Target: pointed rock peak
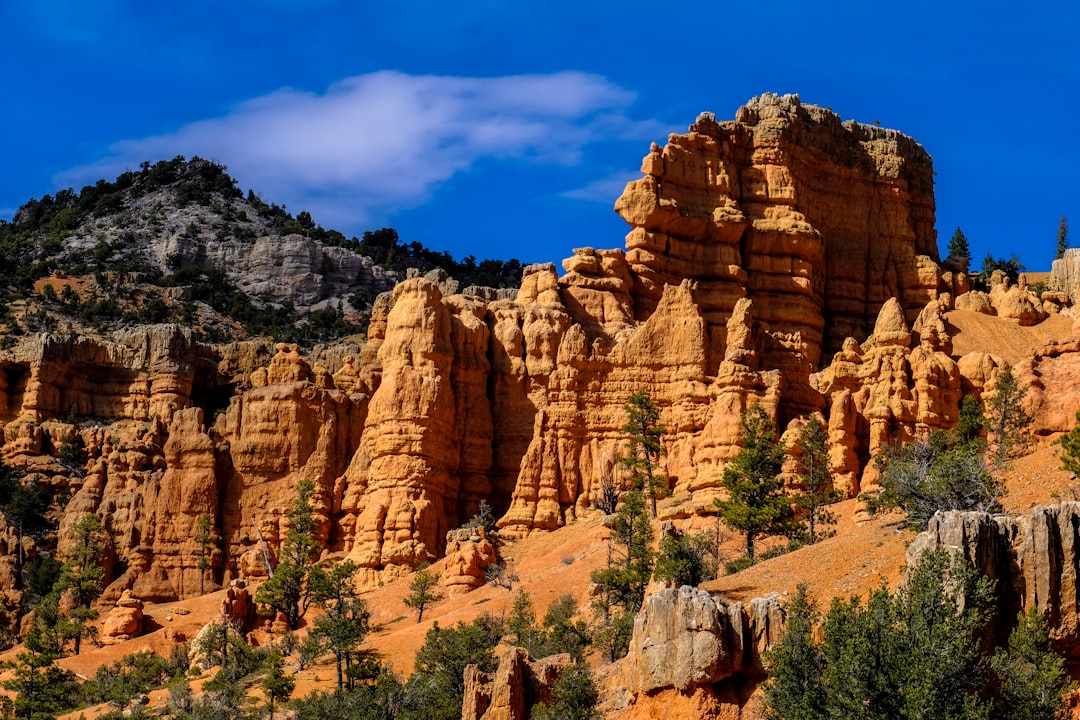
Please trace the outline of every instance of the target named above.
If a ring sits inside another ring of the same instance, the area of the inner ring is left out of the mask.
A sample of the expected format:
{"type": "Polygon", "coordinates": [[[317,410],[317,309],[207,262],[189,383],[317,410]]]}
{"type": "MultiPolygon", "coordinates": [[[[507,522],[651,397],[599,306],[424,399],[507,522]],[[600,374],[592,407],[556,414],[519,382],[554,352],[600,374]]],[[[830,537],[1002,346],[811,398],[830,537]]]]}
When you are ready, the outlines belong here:
{"type": "Polygon", "coordinates": [[[910,344],[911,336],[902,308],[898,300],[894,297],[885,302],[880,311],[875,324],[873,335],[867,341],[867,346],[899,346],[906,347],[910,344]]]}
{"type": "Polygon", "coordinates": [[[761,349],[762,341],[761,333],[753,314],[753,304],[750,299],[745,297],[738,300],[727,323],[727,346],[724,360],[756,369],[761,349]]]}

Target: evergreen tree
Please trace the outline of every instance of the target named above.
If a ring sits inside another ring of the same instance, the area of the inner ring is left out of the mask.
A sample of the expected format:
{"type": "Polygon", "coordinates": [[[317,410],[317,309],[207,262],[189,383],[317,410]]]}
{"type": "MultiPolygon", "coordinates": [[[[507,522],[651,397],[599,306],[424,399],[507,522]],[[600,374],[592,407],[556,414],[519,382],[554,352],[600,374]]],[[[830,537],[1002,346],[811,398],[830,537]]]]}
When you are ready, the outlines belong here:
{"type": "Polygon", "coordinates": [[[1061,453],[1062,469],[1072,473],[1074,477],[1080,478],[1080,410],[1077,410],[1076,417],[1077,424],[1070,430],[1055,441],[1062,447],[1061,453]]]}
{"type": "Polygon", "coordinates": [[[21,577],[25,559],[23,544],[24,538],[36,538],[52,527],[46,516],[50,500],[47,490],[39,485],[32,479],[26,479],[22,471],[9,467],[0,460],[0,511],[9,527],[15,530],[17,543],[16,562],[17,577],[21,577]]]}
{"type": "Polygon", "coordinates": [[[205,594],[205,578],[207,571],[211,569],[213,552],[220,539],[214,528],[213,517],[208,513],[204,513],[198,516],[195,526],[196,540],[198,547],[198,559],[196,567],[200,572],[200,595],[205,594]]]}
{"type": "Polygon", "coordinates": [[[286,514],[288,526],[284,541],[278,551],[278,562],[269,579],[260,586],[256,594],[256,602],[269,606],[272,610],[283,614],[290,629],[294,629],[305,615],[311,600],[306,581],[313,562],[321,549],[315,537],[316,526],[311,501],[315,491],[315,484],[307,478],[297,483],[297,496],[286,514]]]}
{"type": "Polygon", "coordinates": [[[505,630],[503,622],[486,614],[469,623],[460,622],[453,628],[441,628],[436,621],[426,635],[425,643],[416,654],[414,661],[415,671],[407,683],[406,697],[398,716],[398,720],[457,720],[461,717],[465,684],[464,680],[465,668],[469,665],[476,665],[481,672],[493,672],[496,666],[494,650],[505,630]]]}
{"type": "Polygon", "coordinates": [[[805,513],[805,521],[807,525],[807,541],[812,544],[823,538],[834,534],[835,530],[821,530],[818,525],[833,525],[836,521],[836,515],[827,509],[828,505],[837,502],[841,499],[841,493],[833,488],[828,447],[828,432],[816,414],[810,415],[803,428],[798,443],[803,452],[801,460],[802,474],[805,490],[795,498],[795,506],[805,513]]]}
{"type": "Polygon", "coordinates": [[[525,649],[533,659],[538,659],[546,656],[546,644],[543,632],[537,628],[535,611],[528,593],[524,591],[519,591],[507,620],[508,637],[503,639],[508,643],[525,649]]]}
{"type": "Polygon", "coordinates": [[[74,674],[57,666],[55,662],[60,656],[59,648],[53,636],[41,621],[35,621],[31,626],[23,643],[24,651],[18,654],[11,677],[2,683],[3,687],[16,693],[14,704],[14,717],[19,720],[51,720],[74,705],[73,700],[77,686],[74,674]]]}
{"type": "Polygon", "coordinates": [[[578,663],[584,659],[584,651],[591,641],[591,635],[585,621],[575,618],[578,609],[577,602],[571,593],[566,593],[553,600],[541,621],[545,636],[545,650],[546,654],[570,653],[578,663]]]}
{"type": "Polygon", "coordinates": [[[1049,636],[1049,628],[1041,613],[1032,605],[1027,612],[1018,614],[1018,623],[1010,635],[1007,648],[999,648],[991,660],[990,665],[1000,684],[996,699],[995,720],[1054,720],[1060,717],[1065,695],[1074,688],[1065,668],[1064,658],[1056,652],[1049,636]]]}
{"type": "Polygon", "coordinates": [[[311,568],[310,583],[313,600],[323,611],[324,615],[315,621],[312,633],[323,640],[335,657],[338,689],[352,688],[358,672],[363,666],[355,663],[361,655],[360,647],[368,633],[370,616],[365,601],[357,595],[354,585],[354,578],[358,569],[352,561],[348,560],[327,571],[319,567],[311,568]]]}
{"type": "Polygon", "coordinates": [[[539,703],[531,709],[530,717],[534,720],[593,720],[601,716],[596,708],[600,698],[588,665],[582,662],[577,662],[563,669],[552,689],[552,700],[550,705],[539,703]]]}
{"type": "Polygon", "coordinates": [[[286,675],[284,671],[284,659],[280,653],[273,652],[264,661],[267,671],[260,684],[266,697],[268,713],[270,718],[274,717],[275,708],[278,703],[289,698],[292,694],[296,685],[296,678],[292,675],[286,675]]]}
{"type": "Polygon", "coordinates": [[[994,585],[959,556],[936,550],[922,555],[909,572],[908,578],[895,595],[883,587],[872,594],[865,605],[858,599],[834,600],[821,628],[822,642],[814,641],[815,611],[801,590],[789,608],[786,635],[767,655],[772,675],[765,690],[768,719],[812,720],[830,718],[891,718],[928,720],[940,718],[983,720],[989,716],[994,702],[983,692],[991,681],[981,649],[981,635],[991,614],[994,585]]]}
{"type": "Polygon", "coordinates": [[[104,535],[100,517],[94,514],[85,514],[72,526],[73,542],[55,589],[62,594],[67,593],[72,601],[72,608],[61,626],[63,635],[73,640],[75,655],[80,653],[82,637],[92,636],[94,630],[92,623],[98,616],[97,610],[93,608],[93,603],[103,591],[104,570],[99,563],[104,547],[104,535]]]}
{"type": "Polygon", "coordinates": [[[823,683],[824,658],[813,637],[814,625],[820,620],[816,608],[808,596],[806,584],[800,584],[786,612],[785,637],[765,656],[770,678],[764,687],[767,720],[818,720],[826,717],[826,689],[823,683]]]}
{"type": "Polygon", "coordinates": [[[616,515],[609,547],[611,560],[607,571],[601,571],[600,586],[612,598],[614,603],[635,613],[641,608],[653,563],[653,553],[651,547],[653,539],[653,530],[641,492],[632,490],[627,493],[616,515]]]}
{"type": "Polygon", "coordinates": [[[591,578],[598,588],[598,595],[594,605],[601,617],[601,627],[596,638],[598,644],[605,648],[612,661],[622,656],[628,647],[635,613],[641,608],[653,565],[653,530],[641,491],[632,489],[626,493],[616,514],[608,549],[607,567],[593,572],[591,578]]]}
{"type": "Polygon", "coordinates": [[[1069,249],[1068,228],[1066,217],[1062,216],[1060,220],[1057,236],[1057,243],[1055,259],[1059,259],[1063,258],[1066,250],[1069,249]]]}
{"type": "Polygon", "coordinates": [[[424,611],[428,606],[442,599],[444,595],[436,590],[439,580],[438,576],[428,570],[426,562],[420,566],[409,584],[409,593],[404,599],[404,604],[418,611],[417,623],[421,622],[424,611]]]}
{"type": "Polygon", "coordinates": [[[988,404],[988,430],[995,444],[995,449],[993,455],[995,466],[1002,467],[1014,448],[1024,443],[1023,431],[1030,425],[1033,419],[1024,408],[1027,392],[1026,388],[1021,386],[1014,373],[1011,365],[1006,365],[999,370],[994,387],[994,395],[988,404]]]}
{"type": "Polygon", "coordinates": [[[715,553],[715,541],[711,532],[706,531],[696,534],[674,533],[665,535],[660,541],[653,573],[654,579],[671,583],[676,586],[686,585],[696,586],[705,581],[715,579],[718,565],[715,553]]]}
{"type": "Polygon", "coordinates": [[[728,494],[727,500],[714,500],[724,523],[730,527],[746,534],[746,556],[753,561],[757,537],[771,535],[790,535],[795,527],[792,521],[793,515],[790,501],[784,493],[780,474],[785,454],[777,439],[776,426],[760,405],[754,404],[741,415],[742,437],[742,449],[725,467],[722,483],[728,494]]]}
{"type": "Polygon", "coordinates": [[[633,393],[624,407],[629,421],[622,427],[622,431],[630,435],[629,454],[619,462],[631,471],[631,486],[644,492],[649,497],[651,516],[656,517],[656,499],[667,495],[669,490],[667,477],[660,472],[658,468],[663,449],[659,441],[666,432],[665,428],[659,425],[659,412],[648,394],[643,389],[633,393]]]}
{"type": "Polygon", "coordinates": [[[972,259],[971,253],[968,241],[960,227],[957,228],[949,242],[947,252],[949,257],[955,258],[963,261],[963,265],[965,270],[970,266],[972,259]]]}
{"type": "Polygon", "coordinates": [[[950,444],[955,446],[974,444],[981,449],[983,443],[982,434],[989,422],[982,411],[980,400],[977,396],[970,394],[963,397],[960,406],[957,425],[950,432],[950,444]]]}

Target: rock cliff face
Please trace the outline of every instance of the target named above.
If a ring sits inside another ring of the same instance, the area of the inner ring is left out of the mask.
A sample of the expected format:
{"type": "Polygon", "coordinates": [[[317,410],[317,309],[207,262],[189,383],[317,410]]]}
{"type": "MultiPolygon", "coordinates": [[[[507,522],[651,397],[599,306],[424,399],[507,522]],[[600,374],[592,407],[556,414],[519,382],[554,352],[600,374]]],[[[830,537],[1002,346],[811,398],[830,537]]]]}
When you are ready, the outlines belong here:
{"type": "Polygon", "coordinates": [[[714,685],[737,675],[762,676],[761,654],[783,637],[784,615],[775,597],[754,599],[747,608],[740,602],[724,605],[706,591],[684,585],[677,589],[666,589],[648,596],[636,618],[628,656],[631,676],[630,691],[637,694],[672,688],[684,694],[697,687],[714,685]]]}
{"type": "Polygon", "coordinates": [[[710,326],[710,346],[720,355],[724,346],[724,324],[739,297],[750,297],[762,308],[760,319],[776,332],[793,334],[808,362],[817,365],[820,352],[835,352],[846,337],[865,338],[883,302],[896,296],[913,315],[939,291],[931,159],[918,143],[898,132],[841,120],[829,110],[800,103],[797,96],[765,95],[740,108],[734,121],[716,122],[711,113],[703,113],[687,135],[673,135],[664,149],[655,144],[641,166],[645,177],[629,185],[615,207],[633,228],[627,238],[627,257],[636,278],[631,292],[638,315],[647,315],[660,299],[664,287],[690,277],[700,281],[703,313],[710,326]]]}
{"type": "Polygon", "coordinates": [[[1005,638],[1018,612],[1034,607],[1043,612],[1058,642],[1069,647],[1068,655],[1074,656],[1080,645],[1080,503],[1068,502],[1053,506],[1037,507],[1026,517],[1015,517],[953,511],[934,516],[927,530],[919,535],[908,549],[908,565],[914,564],[925,550],[943,549],[962,552],[978,570],[995,581],[1001,635],[1005,638]]]}
{"type": "MultiPolygon", "coordinates": [[[[665,451],[664,468],[675,496],[662,509],[671,518],[711,506],[726,462],[738,451],[740,412],[757,402],[789,432],[811,411],[826,418],[836,481],[851,495],[874,480],[867,463],[883,444],[954,424],[962,393],[989,393],[1001,360],[987,355],[953,358],[946,314],[967,285],[935,264],[931,165],[921,146],[897,132],[851,123],[792,97],[763,96],[739,110],[734,121],[718,123],[707,115],[645,158],[642,179],[628,185],[616,208],[631,226],[625,250],[576,249],[559,276],[553,264],[527,267],[516,297],[457,287],[438,277],[408,279],[374,302],[367,343],[302,356],[297,347],[250,341],[212,349],[176,326],[152,326],[100,338],[33,337],[0,354],[0,408],[4,458],[73,493],[60,529],[60,546],[76,513],[101,512],[111,535],[108,600],[116,601],[125,589],[144,600],[168,600],[264,571],[260,541],[274,548],[285,531],[283,515],[301,478],[314,480],[321,541],[357,562],[369,583],[445,554],[448,534],[489,502],[505,536],[555,528],[590,510],[605,476],[619,478],[627,397],[643,388],[660,409],[665,451]],[[209,513],[221,538],[207,576],[200,576],[193,527],[202,513],[209,513]],[[76,473],[57,463],[57,447],[78,432],[88,460],[76,473]]],[[[1021,322],[1038,308],[1026,288],[996,284],[983,309],[1021,322]]],[[[1021,369],[1032,384],[1071,372],[1076,347],[1062,344],[1021,369]]],[[[458,586],[468,587],[488,550],[457,545],[458,586]]],[[[1072,421],[1057,411],[1048,429],[1072,421]]]]}

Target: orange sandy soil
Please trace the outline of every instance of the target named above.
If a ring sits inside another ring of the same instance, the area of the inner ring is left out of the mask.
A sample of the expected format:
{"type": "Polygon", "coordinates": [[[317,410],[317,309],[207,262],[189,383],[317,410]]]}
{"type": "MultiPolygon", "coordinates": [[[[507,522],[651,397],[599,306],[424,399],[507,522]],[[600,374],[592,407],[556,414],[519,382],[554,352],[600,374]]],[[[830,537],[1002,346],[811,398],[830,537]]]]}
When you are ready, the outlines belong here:
{"type": "Polygon", "coordinates": [[[1030,356],[1036,350],[1048,344],[1071,339],[1073,319],[1060,315],[1052,315],[1038,325],[1023,327],[1013,321],[966,310],[953,310],[945,314],[947,329],[953,341],[953,357],[957,358],[972,351],[987,352],[1001,357],[1012,365],[1030,356]]]}

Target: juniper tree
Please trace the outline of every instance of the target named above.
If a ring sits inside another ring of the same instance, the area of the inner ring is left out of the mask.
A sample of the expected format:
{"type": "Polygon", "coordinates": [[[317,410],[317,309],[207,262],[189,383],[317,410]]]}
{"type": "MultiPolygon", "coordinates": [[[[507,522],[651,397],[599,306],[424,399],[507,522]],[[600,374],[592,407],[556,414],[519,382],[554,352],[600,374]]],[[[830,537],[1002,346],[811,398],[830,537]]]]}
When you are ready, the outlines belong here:
{"type": "Polygon", "coordinates": [[[776,426],[761,406],[755,403],[741,415],[742,448],[724,470],[722,485],[727,491],[728,499],[714,501],[725,524],[746,534],[746,556],[753,561],[757,537],[772,535],[790,535],[795,529],[790,499],[783,493],[783,484],[780,476],[785,452],[777,440],[776,426]]]}

